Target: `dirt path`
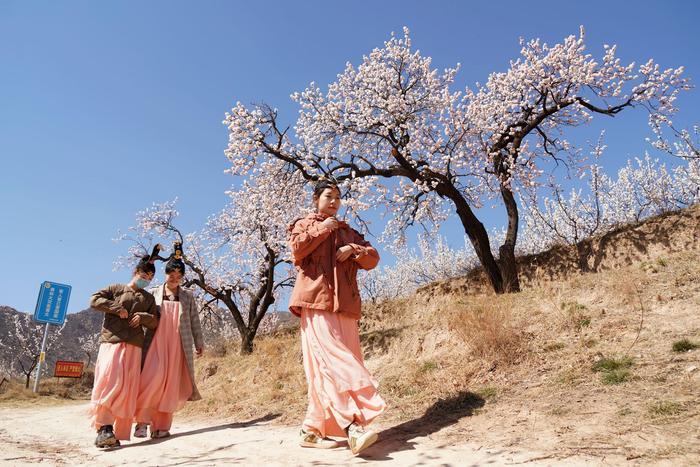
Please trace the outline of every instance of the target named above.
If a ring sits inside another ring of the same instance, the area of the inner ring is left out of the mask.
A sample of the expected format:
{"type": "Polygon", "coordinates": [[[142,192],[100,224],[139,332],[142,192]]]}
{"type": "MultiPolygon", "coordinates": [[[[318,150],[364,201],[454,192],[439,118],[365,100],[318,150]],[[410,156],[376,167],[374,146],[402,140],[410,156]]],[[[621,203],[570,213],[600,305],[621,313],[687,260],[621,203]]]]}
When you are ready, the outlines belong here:
{"type": "Polygon", "coordinates": [[[172,437],[162,440],[143,440],[124,442],[122,447],[106,452],[93,447],[94,434],[87,425],[86,413],[87,404],[13,408],[0,406],[0,465],[44,464],[55,465],[98,464],[103,465],[155,465],[164,466],[187,465],[358,465],[453,465],[457,466],[522,464],[529,465],[585,465],[600,464],[600,459],[579,458],[556,459],[531,452],[518,452],[470,443],[444,445],[439,432],[426,436],[414,436],[395,428],[387,430],[376,445],[370,448],[360,457],[353,457],[346,446],[326,451],[300,448],[297,444],[297,428],[274,425],[269,418],[241,422],[217,420],[205,421],[184,421],[175,419],[172,437]]]}

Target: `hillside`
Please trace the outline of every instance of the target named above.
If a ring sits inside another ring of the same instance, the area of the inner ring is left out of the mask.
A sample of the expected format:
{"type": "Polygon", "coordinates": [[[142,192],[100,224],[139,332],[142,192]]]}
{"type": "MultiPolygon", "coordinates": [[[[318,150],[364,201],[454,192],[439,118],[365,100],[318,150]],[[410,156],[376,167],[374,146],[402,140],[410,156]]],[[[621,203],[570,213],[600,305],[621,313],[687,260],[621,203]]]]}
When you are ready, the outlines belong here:
{"type": "MultiPolygon", "coordinates": [[[[564,460],[579,455],[593,460],[697,464],[700,460],[700,392],[700,350],[674,352],[673,347],[700,343],[700,282],[699,207],[684,211],[656,218],[588,241],[587,271],[581,271],[581,247],[561,247],[534,257],[523,258],[524,292],[498,297],[479,284],[478,275],[423,287],[415,296],[365,307],[361,328],[366,362],[380,382],[380,389],[391,408],[379,425],[392,427],[381,435],[397,450],[411,449],[411,439],[429,434],[447,443],[468,441],[513,453],[532,450],[544,453],[542,459],[564,460]]],[[[198,372],[204,401],[187,405],[185,413],[242,419],[278,414],[281,423],[298,424],[306,408],[305,383],[296,331],[259,340],[254,355],[240,358],[234,345],[198,361],[198,372]]]]}
{"type": "MultiPolygon", "coordinates": [[[[520,258],[523,286],[521,293],[498,296],[489,291],[477,270],[468,277],[427,285],[411,297],[364,306],[361,335],[367,365],[380,382],[380,391],[391,407],[379,423],[382,452],[395,453],[413,449],[418,437],[445,446],[469,443],[479,451],[507,456],[529,462],[576,462],[687,465],[700,464],[700,349],[692,348],[700,343],[700,206],[622,228],[574,247],[560,246],[539,255],[520,258]]],[[[197,377],[204,400],[187,405],[179,419],[199,423],[212,420],[271,420],[272,424],[297,426],[306,410],[306,390],[297,328],[291,327],[258,339],[254,355],[240,356],[237,342],[209,342],[206,355],[197,361],[197,377]]]]}

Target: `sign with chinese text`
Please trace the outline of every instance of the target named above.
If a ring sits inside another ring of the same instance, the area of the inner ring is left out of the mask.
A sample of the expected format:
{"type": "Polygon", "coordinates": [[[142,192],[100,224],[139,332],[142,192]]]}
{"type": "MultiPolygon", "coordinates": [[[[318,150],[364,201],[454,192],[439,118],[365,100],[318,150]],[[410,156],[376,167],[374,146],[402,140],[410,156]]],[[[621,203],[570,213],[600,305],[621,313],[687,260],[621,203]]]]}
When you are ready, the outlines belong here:
{"type": "Polygon", "coordinates": [[[56,377],[62,377],[81,378],[83,371],[83,362],[63,361],[56,361],[54,375],[56,377]]]}
{"type": "Polygon", "coordinates": [[[38,322],[60,325],[64,323],[66,316],[68,303],[72,286],[46,281],[41,285],[34,316],[34,320],[38,322]]]}

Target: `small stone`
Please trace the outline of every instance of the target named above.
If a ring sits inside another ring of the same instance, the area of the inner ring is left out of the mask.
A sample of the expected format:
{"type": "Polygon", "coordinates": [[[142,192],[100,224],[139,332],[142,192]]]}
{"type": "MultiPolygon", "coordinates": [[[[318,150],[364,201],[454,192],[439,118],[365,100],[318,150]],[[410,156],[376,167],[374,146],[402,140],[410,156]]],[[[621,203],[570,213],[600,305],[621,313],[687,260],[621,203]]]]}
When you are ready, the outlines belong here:
{"type": "Polygon", "coordinates": [[[206,379],[216,374],[216,373],[218,369],[218,365],[213,362],[209,362],[203,369],[203,375],[204,375],[203,379],[206,379]]]}
{"type": "Polygon", "coordinates": [[[688,373],[691,373],[697,370],[698,368],[697,366],[693,365],[692,365],[688,367],[684,370],[688,373]]]}

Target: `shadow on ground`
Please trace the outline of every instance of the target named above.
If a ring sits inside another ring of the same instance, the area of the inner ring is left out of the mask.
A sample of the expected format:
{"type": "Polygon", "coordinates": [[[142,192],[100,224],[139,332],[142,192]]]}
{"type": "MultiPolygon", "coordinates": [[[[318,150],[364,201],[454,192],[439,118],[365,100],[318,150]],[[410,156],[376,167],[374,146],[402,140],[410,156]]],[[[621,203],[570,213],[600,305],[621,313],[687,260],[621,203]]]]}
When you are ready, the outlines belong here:
{"type": "Polygon", "coordinates": [[[452,397],[438,400],[420,417],[400,424],[379,433],[379,441],[362,453],[360,457],[375,460],[390,460],[389,454],[396,452],[413,449],[416,443],[410,440],[429,435],[455,423],[464,417],[473,415],[474,410],[484,406],[485,400],[481,397],[469,391],[463,391],[452,397]]]}
{"type": "Polygon", "coordinates": [[[228,429],[233,429],[249,427],[261,423],[267,422],[278,418],[281,414],[278,413],[274,414],[268,414],[255,419],[243,422],[234,422],[215,426],[205,427],[188,431],[175,433],[166,438],[153,439],[149,439],[146,441],[133,443],[120,447],[116,449],[123,449],[133,447],[142,447],[170,441],[177,438],[195,435],[203,433],[228,429]]]}

